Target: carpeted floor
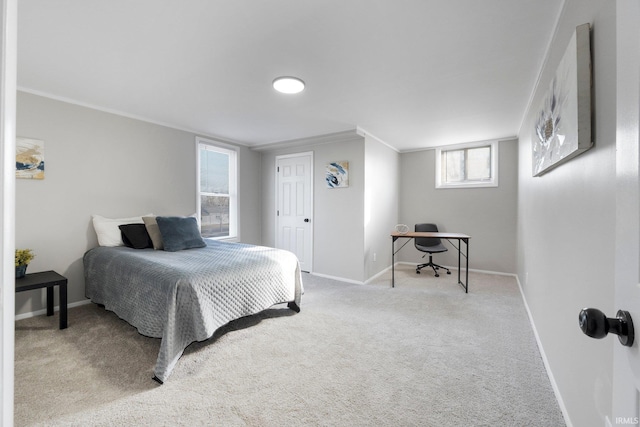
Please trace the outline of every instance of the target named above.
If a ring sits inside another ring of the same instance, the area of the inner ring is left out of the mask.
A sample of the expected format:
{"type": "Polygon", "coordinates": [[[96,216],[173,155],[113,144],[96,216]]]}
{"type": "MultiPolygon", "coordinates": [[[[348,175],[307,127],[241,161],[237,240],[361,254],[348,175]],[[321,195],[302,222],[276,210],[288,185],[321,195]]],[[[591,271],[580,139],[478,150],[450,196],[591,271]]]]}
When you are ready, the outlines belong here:
{"type": "Polygon", "coordinates": [[[190,345],[166,383],[160,386],[151,379],[160,340],[144,337],[114,314],[92,304],[69,310],[69,329],[58,331],[57,317],[40,316],[16,322],[15,425],[140,426],[438,426],[565,426],[542,362],[514,277],[471,273],[469,295],[456,282],[456,272],[436,278],[427,272],[417,276],[409,265],[396,268],[396,289],[390,289],[390,272],[371,285],[355,285],[304,274],[305,293],[299,315],[281,305],[257,315],[230,323],[211,340],[190,345]]]}

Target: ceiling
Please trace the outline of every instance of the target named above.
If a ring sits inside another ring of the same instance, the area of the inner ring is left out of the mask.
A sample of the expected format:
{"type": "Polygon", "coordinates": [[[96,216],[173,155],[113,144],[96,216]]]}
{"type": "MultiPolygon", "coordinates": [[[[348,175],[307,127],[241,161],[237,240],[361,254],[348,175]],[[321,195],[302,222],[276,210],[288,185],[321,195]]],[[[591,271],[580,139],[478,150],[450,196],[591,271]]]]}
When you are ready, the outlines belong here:
{"type": "Polygon", "coordinates": [[[360,128],[401,152],[449,144],[503,138],[517,135],[562,6],[561,0],[142,0],[20,0],[19,5],[18,42],[18,89],[252,146],[258,146],[360,128]],[[281,75],[294,75],[306,81],[306,89],[298,95],[285,95],[273,91],[272,80],[281,75]]]}

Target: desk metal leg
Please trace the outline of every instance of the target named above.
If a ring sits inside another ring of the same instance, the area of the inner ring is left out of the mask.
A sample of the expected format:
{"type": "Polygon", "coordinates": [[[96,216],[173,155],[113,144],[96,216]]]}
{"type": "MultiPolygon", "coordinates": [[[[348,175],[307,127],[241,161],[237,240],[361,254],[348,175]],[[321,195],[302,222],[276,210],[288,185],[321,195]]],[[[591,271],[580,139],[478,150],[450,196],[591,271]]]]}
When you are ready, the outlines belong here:
{"type": "Polygon", "coordinates": [[[397,239],[393,238],[392,239],[392,244],[391,242],[392,250],[392,288],[396,287],[395,286],[395,240],[397,239]]]}
{"type": "Polygon", "coordinates": [[[461,284],[462,284],[461,279],[460,281],[461,267],[461,242],[462,241],[458,240],[458,283],[461,284]]]}
{"type": "Polygon", "coordinates": [[[469,240],[461,238],[462,239],[458,239],[458,247],[457,245],[458,253],[458,283],[465,289],[465,293],[468,293],[469,271],[469,265],[468,267],[469,260],[468,256],[469,252],[469,240]],[[466,261],[465,276],[465,280],[464,284],[461,280],[461,256],[462,248],[461,246],[464,241],[466,248],[466,252],[465,257],[466,261]]]}
{"type": "MultiPolygon", "coordinates": [[[[452,246],[458,250],[458,284],[462,286],[465,290],[465,293],[468,293],[469,273],[469,239],[462,236],[443,236],[442,238],[447,240],[452,246]],[[466,260],[465,282],[463,283],[461,279],[461,268],[462,248],[461,246],[464,241],[466,246],[465,255],[466,260]],[[451,240],[457,240],[457,248],[456,246],[451,240]]],[[[392,277],[391,282],[392,288],[395,287],[395,253],[400,251],[414,236],[396,236],[392,235],[392,277]],[[400,237],[404,237],[408,238],[404,244],[402,244],[398,251],[395,251],[395,241],[400,237]]]]}
{"type": "Polygon", "coordinates": [[[468,293],[469,272],[469,264],[469,243],[468,239],[465,239],[466,249],[466,274],[465,289],[465,293],[468,293]]]}

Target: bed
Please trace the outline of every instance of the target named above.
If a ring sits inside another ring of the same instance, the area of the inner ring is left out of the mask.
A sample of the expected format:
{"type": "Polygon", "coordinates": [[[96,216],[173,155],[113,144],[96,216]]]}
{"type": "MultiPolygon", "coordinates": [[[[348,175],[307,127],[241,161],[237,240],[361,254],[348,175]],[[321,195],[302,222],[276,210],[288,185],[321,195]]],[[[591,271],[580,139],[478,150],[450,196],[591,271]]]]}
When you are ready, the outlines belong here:
{"type": "Polygon", "coordinates": [[[218,328],[233,320],[260,312],[276,304],[287,303],[290,309],[299,312],[303,287],[298,259],[290,252],[273,248],[205,239],[206,247],[170,252],[151,249],[133,249],[125,246],[92,248],[83,257],[85,277],[86,295],[92,302],[102,305],[136,328],[143,335],[162,339],[154,371],[154,379],[162,384],[167,380],[186,347],[193,342],[209,339],[218,328]]]}

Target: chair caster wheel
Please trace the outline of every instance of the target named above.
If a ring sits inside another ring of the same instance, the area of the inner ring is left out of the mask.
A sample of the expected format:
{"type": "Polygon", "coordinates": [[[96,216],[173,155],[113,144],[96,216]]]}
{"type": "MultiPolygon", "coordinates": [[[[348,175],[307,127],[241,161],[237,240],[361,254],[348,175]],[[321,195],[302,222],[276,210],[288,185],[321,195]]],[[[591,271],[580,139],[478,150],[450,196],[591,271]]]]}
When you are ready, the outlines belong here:
{"type": "Polygon", "coordinates": [[[435,277],[439,277],[439,274],[435,274],[435,277]]]}
{"type": "Polygon", "coordinates": [[[452,273],[450,271],[446,271],[448,272],[446,273],[450,275],[452,273]]]}
{"type": "Polygon", "coordinates": [[[422,273],[418,270],[416,270],[416,274],[420,274],[422,273]]]}

